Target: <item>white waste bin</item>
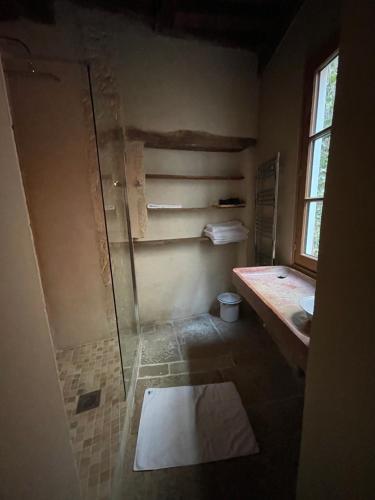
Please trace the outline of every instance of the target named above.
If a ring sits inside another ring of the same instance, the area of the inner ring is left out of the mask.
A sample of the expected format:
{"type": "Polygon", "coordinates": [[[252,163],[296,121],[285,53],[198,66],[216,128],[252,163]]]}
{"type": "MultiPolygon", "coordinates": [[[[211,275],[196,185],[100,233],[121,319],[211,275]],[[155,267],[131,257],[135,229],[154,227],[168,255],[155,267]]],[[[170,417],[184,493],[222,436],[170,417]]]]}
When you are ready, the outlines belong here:
{"type": "Polygon", "coordinates": [[[239,314],[239,305],[242,299],[238,294],[229,292],[226,292],[219,294],[217,298],[220,304],[220,315],[221,319],[227,322],[234,322],[238,320],[239,314]]]}

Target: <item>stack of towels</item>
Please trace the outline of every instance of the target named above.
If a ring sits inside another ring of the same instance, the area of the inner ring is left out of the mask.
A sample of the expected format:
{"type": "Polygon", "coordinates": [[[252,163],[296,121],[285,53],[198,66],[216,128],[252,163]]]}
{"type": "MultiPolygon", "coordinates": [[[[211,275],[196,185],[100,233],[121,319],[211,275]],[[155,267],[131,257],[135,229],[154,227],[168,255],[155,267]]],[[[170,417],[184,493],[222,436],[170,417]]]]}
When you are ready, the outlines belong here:
{"type": "Polygon", "coordinates": [[[226,222],[206,225],[203,232],[205,236],[209,237],[214,245],[220,245],[230,243],[243,241],[247,239],[249,231],[240,221],[230,221],[226,222]]]}

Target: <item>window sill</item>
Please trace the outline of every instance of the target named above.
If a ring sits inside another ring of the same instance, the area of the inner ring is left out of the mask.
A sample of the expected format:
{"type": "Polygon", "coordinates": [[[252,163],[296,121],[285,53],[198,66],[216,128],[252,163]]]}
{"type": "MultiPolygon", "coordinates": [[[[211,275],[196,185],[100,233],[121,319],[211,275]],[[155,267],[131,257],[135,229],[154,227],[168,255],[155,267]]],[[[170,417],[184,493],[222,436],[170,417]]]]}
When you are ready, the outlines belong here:
{"type": "Polygon", "coordinates": [[[295,262],[291,265],[291,267],[304,274],[315,279],[316,279],[317,273],[317,271],[312,270],[295,262]]]}

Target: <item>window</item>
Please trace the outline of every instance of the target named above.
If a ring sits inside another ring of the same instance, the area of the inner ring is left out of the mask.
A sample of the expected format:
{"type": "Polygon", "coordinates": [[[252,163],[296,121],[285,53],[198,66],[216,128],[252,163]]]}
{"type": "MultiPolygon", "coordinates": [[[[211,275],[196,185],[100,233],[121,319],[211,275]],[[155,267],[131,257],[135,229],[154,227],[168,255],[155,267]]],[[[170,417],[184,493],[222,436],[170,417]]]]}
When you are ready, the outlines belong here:
{"type": "Polygon", "coordinates": [[[319,247],[321,220],[324,203],[324,197],[326,174],[328,165],[336,86],[339,57],[337,51],[312,70],[308,76],[306,96],[308,105],[305,114],[303,130],[304,130],[301,159],[301,169],[299,179],[299,192],[297,208],[297,220],[295,250],[295,263],[311,271],[316,271],[319,251],[319,247]]]}

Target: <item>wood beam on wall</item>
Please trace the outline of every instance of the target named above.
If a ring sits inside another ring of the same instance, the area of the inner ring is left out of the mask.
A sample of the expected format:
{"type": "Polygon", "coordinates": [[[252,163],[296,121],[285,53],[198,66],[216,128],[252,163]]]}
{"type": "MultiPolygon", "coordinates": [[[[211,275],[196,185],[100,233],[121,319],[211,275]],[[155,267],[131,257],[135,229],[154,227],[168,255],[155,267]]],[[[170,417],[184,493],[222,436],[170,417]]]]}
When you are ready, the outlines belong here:
{"type": "Polygon", "coordinates": [[[146,131],[133,127],[126,127],[126,138],[131,141],[139,141],[143,142],[145,147],[162,149],[200,151],[223,152],[239,152],[245,149],[256,145],[256,139],[249,137],[239,137],[218,135],[200,131],[182,130],[167,132],[146,131]]]}

